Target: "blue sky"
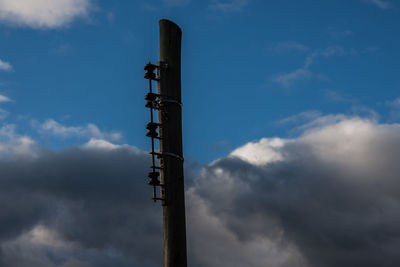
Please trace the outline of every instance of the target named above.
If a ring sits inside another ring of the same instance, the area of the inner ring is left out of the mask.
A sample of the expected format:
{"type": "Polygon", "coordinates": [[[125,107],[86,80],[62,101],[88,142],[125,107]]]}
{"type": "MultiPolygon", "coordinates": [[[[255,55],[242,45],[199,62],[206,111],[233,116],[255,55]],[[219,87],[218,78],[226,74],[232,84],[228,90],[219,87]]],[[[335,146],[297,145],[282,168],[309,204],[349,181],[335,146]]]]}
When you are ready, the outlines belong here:
{"type": "Polygon", "coordinates": [[[143,68],[148,61],[158,62],[158,20],[164,18],[172,20],[183,28],[182,65],[183,120],[188,261],[190,267],[289,267],[307,267],[400,266],[400,182],[398,178],[400,171],[400,105],[399,46],[400,4],[399,0],[328,0],[322,1],[196,0],[113,1],[97,0],[0,0],[0,267],[40,266],[45,267],[154,267],[162,265],[162,206],[151,201],[151,189],[147,184],[150,141],[145,136],[145,126],[150,118],[143,99],[148,90],[143,68]]]}
{"type": "MultiPolygon", "coordinates": [[[[66,127],[86,127],[90,122],[106,133],[117,132],[122,137],[109,140],[119,143],[127,143],[146,150],[150,146],[144,135],[144,126],[148,119],[147,111],[143,106],[143,96],[147,91],[142,68],[147,61],[157,62],[158,56],[158,19],[165,18],[173,20],[183,28],[183,66],[184,140],[185,156],[191,160],[206,163],[228,153],[244,143],[264,137],[284,137],[296,135],[296,122],[325,114],[346,114],[366,116],[378,116],[380,121],[396,122],[399,118],[397,97],[400,84],[398,69],[400,40],[398,30],[400,22],[398,1],[375,0],[329,1],[263,1],[257,0],[211,1],[168,0],[160,1],[98,1],[80,0],[64,6],[65,12],[41,15],[11,6],[1,13],[0,42],[0,58],[4,64],[0,71],[0,92],[12,101],[0,103],[8,115],[2,123],[15,124],[19,133],[34,136],[39,143],[53,150],[82,143],[92,134],[57,134],[49,130],[38,130],[49,118],[66,127]]],[[[34,9],[25,3],[26,9],[34,9]]]]}

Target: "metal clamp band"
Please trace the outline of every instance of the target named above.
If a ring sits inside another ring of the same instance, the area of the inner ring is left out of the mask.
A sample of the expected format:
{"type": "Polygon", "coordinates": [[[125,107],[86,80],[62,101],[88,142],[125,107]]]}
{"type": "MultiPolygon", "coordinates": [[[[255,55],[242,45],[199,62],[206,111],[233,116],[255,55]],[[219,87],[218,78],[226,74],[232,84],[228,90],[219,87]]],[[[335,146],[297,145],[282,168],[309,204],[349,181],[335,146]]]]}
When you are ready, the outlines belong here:
{"type": "Polygon", "coordinates": [[[159,105],[163,105],[165,103],[178,104],[176,105],[182,106],[182,103],[176,100],[167,98],[162,98],[158,101],[159,103],[159,105]]]}
{"type": "Polygon", "coordinates": [[[150,168],[159,169],[160,170],[165,169],[163,167],[159,166],[150,166],[150,168]]]}
{"type": "Polygon", "coordinates": [[[155,155],[159,158],[161,158],[167,156],[176,158],[182,161],[183,162],[184,160],[185,159],[181,156],[177,154],[168,152],[158,153],[160,152],[150,152],[150,154],[155,155]]]}

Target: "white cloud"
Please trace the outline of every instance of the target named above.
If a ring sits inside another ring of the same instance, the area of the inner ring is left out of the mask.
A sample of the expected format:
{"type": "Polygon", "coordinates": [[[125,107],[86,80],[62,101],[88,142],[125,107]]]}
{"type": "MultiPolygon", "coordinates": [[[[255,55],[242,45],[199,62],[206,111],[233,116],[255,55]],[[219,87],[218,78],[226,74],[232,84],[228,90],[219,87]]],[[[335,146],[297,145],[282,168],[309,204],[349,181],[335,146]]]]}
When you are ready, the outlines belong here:
{"type": "Polygon", "coordinates": [[[279,150],[290,140],[285,140],[278,138],[263,138],[257,142],[250,142],[245,145],[234,150],[230,155],[232,157],[237,157],[248,162],[252,164],[259,165],[263,165],[281,160],[283,159],[283,157],[279,150]]]}
{"type": "Polygon", "coordinates": [[[13,69],[10,63],[9,63],[5,61],[2,61],[0,58],[0,70],[7,71],[11,71],[13,69]]]}
{"type": "Polygon", "coordinates": [[[28,157],[35,156],[36,152],[36,142],[28,136],[20,135],[16,133],[16,124],[4,124],[0,129],[0,159],[8,158],[12,158],[15,156],[19,157],[23,157],[27,156],[28,157]]]}
{"type": "Polygon", "coordinates": [[[209,6],[211,9],[224,12],[224,13],[239,12],[241,11],[248,5],[249,1],[250,0],[233,0],[226,2],[227,1],[221,2],[222,1],[217,1],[209,6]]]}
{"type": "Polygon", "coordinates": [[[340,114],[336,115],[331,115],[321,116],[312,120],[301,126],[304,134],[296,139],[267,138],[263,138],[255,142],[250,142],[232,152],[229,157],[237,157],[245,161],[255,165],[264,165],[275,162],[285,160],[285,147],[300,145],[302,146],[306,145],[311,148],[318,158],[330,161],[340,161],[344,164],[348,164],[357,166],[353,163],[367,157],[368,144],[376,135],[381,129],[393,130],[400,133],[400,124],[384,125],[378,125],[375,120],[367,119],[362,119],[358,117],[350,117],[345,115],[340,114]]]}
{"type": "Polygon", "coordinates": [[[32,229],[28,232],[23,234],[20,238],[25,240],[26,242],[30,242],[34,244],[51,246],[56,247],[63,247],[70,246],[71,244],[64,241],[58,234],[58,233],[51,229],[49,229],[44,226],[39,224],[40,225],[37,225],[32,229]]]}
{"type": "Polygon", "coordinates": [[[122,138],[122,134],[118,132],[106,132],[102,131],[94,124],[90,123],[85,126],[66,126],[58,122],[53,119],[47,119],[45,122],[41,123],[35,120],[31,123],[34,128],[43,134],[48,134],[59,137],[64,138],[79,137],[109,140],[113,141],[117,141],[122,138]]]}
{"type": "Polygon", "coordinates": [[[343,119],[333,123],[331,122],[319,128],[312,129],[308,130],[306,135],[302,136],[298,142],[308,145],[313,151],[317,157],[328,162],[334,163],[339,162],[352,168],[365,168],[375,160],[374,158],[376,155],[370,151],[371,147],[368,143],[372,142],[375,137],[380,132],[384,133],[385,129],[396,132],[400,130],[400,125],[383,125],[379,126],[369,120],[365,120],[358,118],[349,118],[347,119],[343,119]]]}
{"type": "Polygon", "coordinates": [[[381,0],[362,0],[363,2],[368,3],[382,9],[388,9],[392,8],[392,4],[390,2],[381,0]]]}
{"type": "Polygon", "coordinates": [[[0,103],[6,102],[10,102],[12,100],[6,96],[2,95],[0,95],[0,103]]]}
{"type": "Polygon", "coordinates": [[[85,148],[92,149],[111,150],[117,149],[122,147],[124,146],[114,144],[105,140],[100,139],[96,139],[92,138],[85,144],[84,145],[85,148]]]}
{"type": "Polygon", "coordinates": [[[33,28],[58,28],[66,25],[72,22],[76,17],[85,17],[88,15],[91,4],[91,0],[0,0],[0,20],[7,23],[19,26],[25,26],[33,28]]]}

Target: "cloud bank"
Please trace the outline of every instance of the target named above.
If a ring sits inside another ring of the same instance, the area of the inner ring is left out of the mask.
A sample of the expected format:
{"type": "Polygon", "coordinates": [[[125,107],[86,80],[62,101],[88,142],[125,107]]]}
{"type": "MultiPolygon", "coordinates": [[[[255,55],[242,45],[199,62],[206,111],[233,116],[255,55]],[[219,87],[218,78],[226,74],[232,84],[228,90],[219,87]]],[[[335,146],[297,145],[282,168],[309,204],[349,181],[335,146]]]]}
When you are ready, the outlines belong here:
{"type": "Polygon", "coordinates": [[[6,23],[18,26],[24,26],[34,28],[58,28],[66,25],[72,22],[75,18],[88,16],[91,5],[91,0],[10,0],[0,0],[0,20],[6,23]]]}
{"type": "Polygon", "coordinates": [[[17,158],[13,160],[3,159],[0,163],[0,168],[4,175],[1,179],[0,199],[2,198],[0,224],[3,227],[0,234],[1,249],[0,266],[107,266],[156,266],[150,262],[159,262],[162,254],[161,213],[152,203],[146,182],[146,173],[148,165],[148,154],[131,147],[108,149],[91,146],[92,147],[72,148],[61,152],[41,151],[33,157],[17,158]]]}
{"type": "MultiPolygon", "coordinates": [[[[355,118],[346,118],[336,123],[310,129],[301,137],[291,140],[285,140],[284,144],[276,145],[276,140],[262,140],[234,151],[230,157],[218,161],[206,169],[194,190],[196,194],[207,200],[210,209],[236,237],[244,243],[263,238],[283,240],[284,246],[292,246],[288,257],[300,266],[324,267],[339,266],[399,266],[400,258],[397,253],[400,243],[400,217],[397,211],[400,204],[398,174],[400,170],[397,160],[399,156],[400,124],[378,124],[372,121],[355,118]],[[264,158],[259,158],[260,151],[265,153],[264,158]]],[[[258,264],[252,266],[266,266],[268,261],[258,264]]]]}
{"type": "MultiPolygon", "coordinates": [[[[319,118],[304,130],[304,134],[294,139],[266,138],[249,143],[235,150],[231,154],[204,167],[198,176],[186,176],[187,186],[186,190],[189,264],[196,267],[243,266],[264,267],[399,266],[400,226],[400,187],[398,178],[400,150],[400,124],[380,124],[376,121],[339,115],[336,120],[319,118]]],[[[162,258],[161,208],[151,202],[151,189],[145,184],[149,163],[148,153],[129,146],[117,146],[102,140],[92,141],[85,146],[54,152],[32,146],[24,156],[2,157],[0,161],[0,211],[0,266],[42,266],[47,267],[64,266],[92,267],[105,266],[160,266],[162,258]]],[[[3,130],[3,136],[10,136],[10,142],[21,138],[10,127],[3,130]]]]}

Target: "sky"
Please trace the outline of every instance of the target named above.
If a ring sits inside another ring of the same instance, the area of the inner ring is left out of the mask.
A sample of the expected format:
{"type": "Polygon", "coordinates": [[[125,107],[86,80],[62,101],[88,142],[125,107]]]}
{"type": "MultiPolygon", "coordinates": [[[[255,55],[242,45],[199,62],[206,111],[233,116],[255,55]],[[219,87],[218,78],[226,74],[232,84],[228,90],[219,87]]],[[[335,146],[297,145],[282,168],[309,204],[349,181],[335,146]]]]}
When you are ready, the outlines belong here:
{"type": "Polygon", "coordinates": [[[241,266],[262,267],[400,266],[400,233],[398,163],[400,145],[400,51],[400,2],[396,0],[299,1],[223,0],[162,0],[140,1],[70,0],[0,0],[0,200],[0,267],[26,266],[63,267],[141,266],[148,267],[162,266],[161,208],[150,201],[152,189],[147,186],[150,141],[145,136],[145,126],[150,118],[143,99],[149,88],[142,69],[146,63],[158,61],[158,20],[166,18],[182,27],[182,69],[183,141],[185,165],[189,265],[194,267],[241,266]]]}

